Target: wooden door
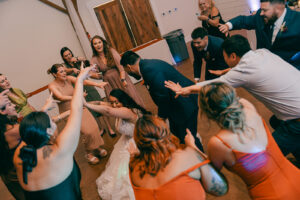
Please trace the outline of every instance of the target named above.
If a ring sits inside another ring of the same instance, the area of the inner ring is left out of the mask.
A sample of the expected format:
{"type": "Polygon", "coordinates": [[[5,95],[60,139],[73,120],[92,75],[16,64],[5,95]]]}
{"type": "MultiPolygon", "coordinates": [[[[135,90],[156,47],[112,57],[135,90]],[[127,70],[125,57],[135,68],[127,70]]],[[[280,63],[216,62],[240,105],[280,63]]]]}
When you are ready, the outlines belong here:
{"type": "Polygon", "coordinates": [[[153,13],[149,0],[120,0],[120,2],[126,14],[126,16],[132,32],[134,36],[135,41],[137,45],[141,45],[155,39],[161,38],[161,36],[154,16],[153,13]]]}
{"type": "Polygon", "coordinates": [[[136,46],[131,32],[123,12],[122,11],[120,4],[115,0],[114,1],[107,3],[96,8],[94,8],[94,10],[97,16],[103,31],[106,39],[112,46],[114,48],[120,53],[124,52],[135,47],[136,46]]]}

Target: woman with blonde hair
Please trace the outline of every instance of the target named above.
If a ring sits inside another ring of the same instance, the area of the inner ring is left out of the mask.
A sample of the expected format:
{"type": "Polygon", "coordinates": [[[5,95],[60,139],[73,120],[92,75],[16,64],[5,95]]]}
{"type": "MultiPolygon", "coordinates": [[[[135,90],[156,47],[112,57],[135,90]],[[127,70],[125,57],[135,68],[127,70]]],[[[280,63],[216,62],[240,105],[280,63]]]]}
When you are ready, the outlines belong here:
{"type": "Polygon", "coordinates": [[[215,5],[215,3],[211,0],[199,0],[198,3],[199,8],[201,13],[200,14],[198,17],[199,20],[202,21],[202,27],[206,29],[208,32],[208,34],[213,36],[223,38],[221,39],[226,39],[227,37],[226,35],[219,30],[218,26],[221,24],[225,24],[225,22],[223,20],[219,10],[215,5]]]}
{"type": "Polygon", "coordinates": [[[236,95],[235,90],[230,86],[221,82],[215,82],[202,87],[199,94],[199,104],[203,113],[210,119],[214,121],[220,126],[221,130],[209,140],[208,147],[208,154],[210,159],[216,168],[220,170],[224,166],[241,177],[247,185],[249,193],[252,199],[275,199],[282,200],[286,199],[293,200],[299,199],[300,193],[300,170],[290,163],[281,152],[270,132],[267,126],[252,104],[244,99],[239,99],[236,95]]]}
{"type": "Polygon", "coordinates": [[[130,163],[130,174],[132,186],[137,200],[148,200],[156,199],[160,200],[169,199],[185,199],[194,200],[205,199],[205,191],[217,196],[226,194],[228,188],[226,180],[208,163],[210,162],[202,152],[198,150],[195,144],[194,138],[191,133],[187,130],[188,133],[185,139],[186,146],[179,143],[179,139],[170,133],[168,126],[162,119],[152,115],[145,115],[136,122],[134,136],[134,140],[139,152],[132,157],[130,163]]]}

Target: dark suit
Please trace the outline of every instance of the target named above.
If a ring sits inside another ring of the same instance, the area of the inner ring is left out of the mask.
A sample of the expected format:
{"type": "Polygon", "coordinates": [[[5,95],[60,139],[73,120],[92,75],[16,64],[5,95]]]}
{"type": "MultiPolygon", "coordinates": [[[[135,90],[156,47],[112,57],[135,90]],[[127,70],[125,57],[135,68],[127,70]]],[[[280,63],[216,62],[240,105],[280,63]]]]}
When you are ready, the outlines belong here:
{"type": "Polygon", "coordinates": [[[163,118],[168,118],[170,125],[171,132],[175,135],[180,139],[181,143],[184,143],[184,138],[186,134],[186,128],[189,128],[195,138],[196,145],[202,149],[202,145],[197,137],[195,137],[197,132],[198,101],[198,95],[193,94],[186,98],[181,96],[175,99],[175,93],[169,89],[165,87],[164,81],[172,81],[176,83],[178,82],[182,87],[186,87],[194,84],[192,81],[185,77],[180,73],[171,65],[163,61],[155,59],[141,59],[139,65],[141,74],[143,78],[151,96],[154,102],[158,107],[158,115],[163,118]]]}
{"type": "Polygon", "coordinates": [[[208,35],[208,42],[207,51],[199,51],[194,47],[193,43],[191,43],[192,51],[193,49],[194,61],[193,65],[194,69],[194,78],[199,78],[199,80],[201,76],[202,60],[203,59],[205,59],[206,63],[205,78],[205,80],[210,80],[219,77],[215,75],[208,72],[210,71],[207,70],[222,70],[228,68],[228,67],[224,60],[223,55],[222,48],[222,44],[224,40],[220,38],[208,35]],[[208,55],[207,57],[207,53],[208,51],[208,55]]]}
{"type": "Polygon", "coordinates": [[[284,28],[278,32],[277,36],[273,44],[271,42],[272,34],[269,34],[265,31],[267,30],[262,17],[260,16],[261,10],[258,10],[256,14],[252,16],[239,16],[230,20],[233,26],[233,29],[249,29],[247,30],[255,29],[256,33],[257,43],[257,48],[264,48],[268,49],[275,54],[276,54],[288,62],[292,63],[290,59],[298,52],[300,51],[300,12],[294,11],[286,7],[287,11],[284,20],[286,29],[284,28]]]}

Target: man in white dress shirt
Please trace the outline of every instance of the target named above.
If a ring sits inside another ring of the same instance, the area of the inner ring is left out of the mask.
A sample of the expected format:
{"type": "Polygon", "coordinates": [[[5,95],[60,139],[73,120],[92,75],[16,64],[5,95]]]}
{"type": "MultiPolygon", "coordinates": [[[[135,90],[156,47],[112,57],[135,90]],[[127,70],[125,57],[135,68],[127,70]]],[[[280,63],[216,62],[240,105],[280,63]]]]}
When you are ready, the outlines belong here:
{"type": "Polygon", "coordinates": [[[278,56],[265,49],[251,50],[250,45],[245,37],[238,35],[234,35],[229,39],[225,40],[222,46],[224,58],[228,66],[232,68],[230,71],[218,78],[212,80],[201,82],[189,87],[182,88],[179,85],[169,81],[165,83],[167,87],[171,89],[179,95],[187,96],[191,93],[197,93],[203,85],[213,82],[222,81],[236,88],[238,87],[242,87],[263,103],[267,108],[271,110],[278,119],[278,123],[273,127],[275,130],[273,136],[285,156],[289,153],[293,153],[297,160],[300,161],[300,76],[300,71],[298,70],[278,56]]]}
{"type": "Polygon", "coordinates": [[[247,16],[239,16],[229,20],[226,24],[219,27],[220,31],[225,33],[231,30],[247,29],[250,30],[254,29],[256,32],[257,44],[257,48],[266,48],[294,66],[300,69],[300,59],[295,58],[297,53],[300,52],[300,12],[294,11],[290,9],[285,6],[285,0],[261,0],[261,8],[257,11],[255,15],[247,16]]]}

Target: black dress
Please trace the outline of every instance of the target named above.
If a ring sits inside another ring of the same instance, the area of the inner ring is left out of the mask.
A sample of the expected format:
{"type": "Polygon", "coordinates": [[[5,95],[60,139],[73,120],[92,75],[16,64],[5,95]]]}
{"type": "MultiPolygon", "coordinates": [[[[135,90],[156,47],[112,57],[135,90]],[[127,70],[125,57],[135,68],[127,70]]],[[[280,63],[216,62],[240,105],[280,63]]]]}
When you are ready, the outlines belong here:
{"type": "MultiPolygon", "coordinates": [[[[218,27],[215,27],[211,25],[206,21],[202,21],[202,27],[204,28],[208,31],[208,35],[210,35],[221,38],[225,40],[227,38],[225,34],[220,31],[218,27]]],[[[214,19],[219,17],[220,18],[219,23],[221,24],[225,24],[225,22],[224,22],[220,13],[219,11],[218,15],[214,16],[208,15],[209,19],[215,20],[214,19]]]]}
{"type": "Polygon", "coordinates": [[[77,164],[74,159],[74,161],[73,168],[71,173],[64,181],[59,184],[48,189],[37,191],[24,191],[26,200],[82,200],[80,188],[80,183],[81,177],[80,170],[77,164]]]}

